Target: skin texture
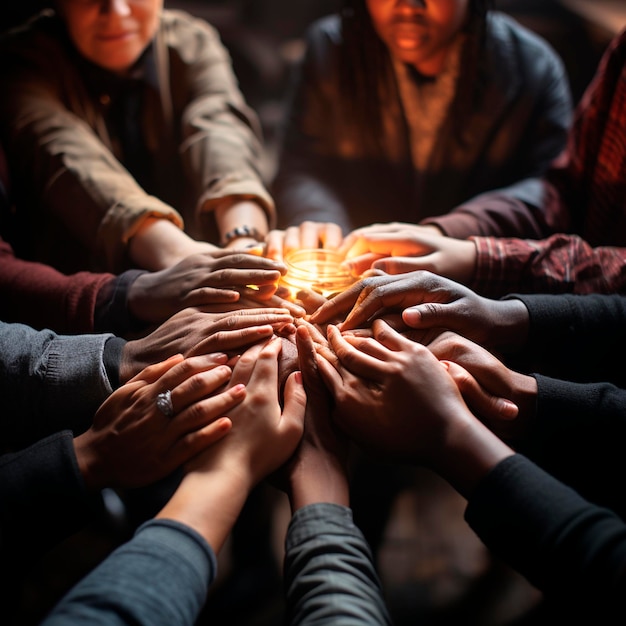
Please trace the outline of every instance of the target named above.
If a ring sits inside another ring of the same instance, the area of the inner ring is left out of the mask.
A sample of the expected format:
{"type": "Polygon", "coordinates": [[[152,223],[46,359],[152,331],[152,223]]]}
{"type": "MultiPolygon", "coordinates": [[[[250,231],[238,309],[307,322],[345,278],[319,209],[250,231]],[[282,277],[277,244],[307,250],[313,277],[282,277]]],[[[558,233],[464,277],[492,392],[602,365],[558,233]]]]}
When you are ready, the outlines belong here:
{"type": "Polygon", "coordinates": [[[279,279],[286,272],[286,268],[280,263],[256,255],[223,251],[217,251],[212,253],[191,255],[172,267],[161,271],[142,274],[130,285],[128,297],[128,305],[131,312],[137,318],[150,323],[160,323],[183,308],[192,307],[200,307],[213,304],[235,304],[243,294],[262,303],[273,296],[279,279]],[[249,285],[256,286],[256,290],[250,289],[249,285]]]}
{"type": "Polygon", "coordinates": [[[374,338],[342,337],[336,327],[329,327],[329,341],[332,352],[320,351],[317,361],[319,370],[335,398],[334,419],[349,437],[370,454],[397,462],[423,464],[437,472],[466,498],[486,474],[513,451],[476,418],[468,408],[446,366],[441,364],[429,349],[400,335],[379,319],[374,325],[374,338]]]}
{"type": "Polygon", "coordinates": [[[91,62],[114,73],[125,74],[139,58],[155,34],[157,27],[160,13],[163,7],[163,0],[57,0],[57,5],[65,21],[69,35],[80,53],[91,62]]]}
{"type": "Polygon", "coordinates": [[[468,14],[468,0],[435,0],[421,1],[399,0],[365,0],[375,30],[394,57],[403,62],[413,66],[423,75],[436,76],[441,70],[453,41],[466,22],[468,14]]]}
{"type": "Polygon", "coordinates": [[[377,226],[370,229],[363,229],[349,249],[341,249],[346,255],[345,264],[356,277],[371,269],[379,270],[390,274],[398,274],[423,269],[442,275],[462,283],[468,283],[474,275],[477,255],[475,243],[468,240],[461,240],[442,236],[425,227],[393,223],[395,224],[377,226]]]}
{"type": "Polygon", "coordinates": [[[298,361],[307,398],[303,437],[292,459],[283,471],[287,476],[287,487],[286,491],[290,501],[292,512],[310,504],[323,502],[349,506],[348,464],[349,440],[333,421],[331,416],[332,398],[317,368],[315,345],[309,327],[303,325],[298,327],[296,334],[298,361]]]}
{"type": "Polygon", "coordinates": [[[170,318],[149,335],[126,343],[123,349],[119,376],[122,383],[130,379],[146,366],[179,353],[185,356],[191,356],[217,352],[223,352],[233,356],[260,340],[269,339],[275,332],[286,333],[293,332],[293,316],[285,309],[262,308],[230,311],[223,313],[212,313],[192,308],[181,311],[170,318]]]}
{"type": "Polygon", "coordinates": [[[481,296],[459,283],[426,271],[417,271],[405,274],[366,277],[341,294],[323,304],[310,318],[313,323],[327,323],[337,319],[345,320],[337,325],[343,332],[368,326],[375,317],[400,314],[405,327],[419,330],[440,329],[452,330],[490,349],[507,350],[524,346],[528,337],[529,315],[525,305],[518,299],[493,300],[481,296]]]}
{"type": "Polygon", "coordinates": [[[223,545],[251,489],[262,479],[279,468],[294,452],[302,436],[306,398],[300,375],[296,373],[290,375],[285,385],[284,408],[279,401],[278,384],[278,362],[282,347],[281,339],[275,338],[251,348],[243,354],[234,367],[229,389],[241,384],[246,386],[246,399],[228,413],[233,426],[229,435],[196,457],[186,465],[186,474],[175,493],[157,517],[177,520],[192,527],[204,537],[217,553],[223,545]]]}
{"type": "Polygon", "coordinates": [[[315,249],[319,248],[330,249],[338,249],[344,240],[340,226],[334,223],[326,222],[316,222],[305,220],[298,226],[289,227],[284,230],[271,230],[266,237],[266,256],[281,262],[292,251],[303,249],[315,249]]]}
{"type": "Polygon", "coordinates": [[[88,489],[99,489],[105,487],[137,487],[146,485],[166,476],[226,434],[230,428],[230,421],[223,418],[224,414],[245,398],[244,386],[234,386],[221,393],[215,393],[229,381],[231,370],[226,364],[226,355],[217,354],[184,359],[180,354],[145,369],[125,385],[116,390],[100,407],[90,428],[85,433],[73,439],[79,468],[88,489]],[[156,407],[155,398],[158,394],[170,389],[174,414],[171,418],[165,415],[156,407]]]}

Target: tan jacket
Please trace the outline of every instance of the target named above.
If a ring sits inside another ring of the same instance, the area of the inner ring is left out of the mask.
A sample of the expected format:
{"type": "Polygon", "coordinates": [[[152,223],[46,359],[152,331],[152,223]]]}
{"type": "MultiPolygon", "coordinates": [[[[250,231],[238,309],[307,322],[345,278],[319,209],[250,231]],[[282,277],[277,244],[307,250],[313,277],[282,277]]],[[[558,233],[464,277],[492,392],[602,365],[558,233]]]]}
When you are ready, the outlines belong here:
{"type": "Polygon", "coordinates": [[[151,195],[142,189],[119,161],[120,151],[108,135],[103,116],[110,99],[105,92],[96,97],[86,87],[77,58],[58,17],[48,11],[0,43],[1,72],[0,133],[7,153],[17,211],[15,215],[20,242],[16,242],[17,250],[71,272],[88,267],[118,272],[127,267],[126,244],[145,218],[157,215],[166,217],[197,238],[212,239],[207,214],[221,199],[228,197],[255,199],[265,208],[271,226],[274,222],[274,206],[261,177],[262,146],[260,128],[254,112],[246,105],[231,67],[231,60],[213,27],[182,12],[164,10],[154,46],[160,94],[153,92],[144,104],[141,116],[146,144],[155,159],[159,190],[151,195]]]}

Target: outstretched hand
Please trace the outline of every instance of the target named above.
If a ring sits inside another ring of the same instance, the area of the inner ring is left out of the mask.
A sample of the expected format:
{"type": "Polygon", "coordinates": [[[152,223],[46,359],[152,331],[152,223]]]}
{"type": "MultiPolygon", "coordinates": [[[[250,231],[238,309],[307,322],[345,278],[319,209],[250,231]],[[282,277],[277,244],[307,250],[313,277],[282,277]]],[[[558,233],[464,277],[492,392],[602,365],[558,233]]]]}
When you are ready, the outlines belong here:
{"type": "Polygon", "coordinates": [[[178,312],[146,337],[127,342],[123,349],[120,370],[120,381],[125,382],[146,366],[178,353],[188,356],[217,352],[224,352],[231,354],[242,350],[259,341],[268,339],[275,332],[293,332],[294,318],[288,310],[275,308],[263,308],[236,310],[219,313],[208,313],[203,310],[191,308],[178,312]]]}
{"type": "Polygon", "coordinates": [[[86,485],[91,489],[107,487],[136,487],[146,485],[166,476],[224,436],[230,430],[230,421],[223,416],[244,399],[245,391],[243,387],[232,387],[218,394],[219,389],[227,383],[231,375],[225,355],[210,355],[185,359],[180,355],[176,355],[166,361],[150,366],[117,390],[101,405],[89,429],[74,439],[77,460],[86,485]],[[170,391],[172,414],[167,416],[157,405],[157,395],[170,391]]]}
{"type": "Polygon", "coordinates": [[[241,293],[249,295],[260,301],[270,298],[275,292],[277,283],[286,270],[283,264],[261,256],[226,250],[217,250],[209,253],[190,255],[173,266],[157,272],[150,272],[140,275],[130,286],[128,296],[128,305],[131,312],[135,317],[148,323],[160,323],[181,309],[223,303],[232,305],[238,301],[241,293]]]}

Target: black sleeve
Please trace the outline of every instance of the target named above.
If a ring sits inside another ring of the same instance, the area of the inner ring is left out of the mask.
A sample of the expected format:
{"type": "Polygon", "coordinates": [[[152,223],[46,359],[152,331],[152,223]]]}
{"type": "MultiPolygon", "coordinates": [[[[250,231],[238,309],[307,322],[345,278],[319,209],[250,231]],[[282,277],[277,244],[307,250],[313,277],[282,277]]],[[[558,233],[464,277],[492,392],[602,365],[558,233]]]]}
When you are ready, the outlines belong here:
{"type": "Polygon", "coordinates": [[[87,493],[77,463],[73,445],[73,437],[71,431],[62,431],[46,438],[21,451],[0,456],[0,554],[5,565],[9,563],[14,567],[26,567],[44,552],[79,529],[87,522],[100,500],[87,493]]]}
{"type": "Polygon", "coordinates": [[[597,504],[609,507],[626,519],[626,492],[620,487],[622,477],[626,475],[626,455],[623,450],[626,439],[626,390],[607,383],[584,384],[567,382],[536,375],[538,390],[536,415],[520,450],[552,475],[577,489],[583,496],[597,504]]]}
{"type": "Polygon", "coordinates": [[[592,623],[623,623],[626,618],[626,529],[624,522],[611,511],[591,504],[575,492],[520,455],[506,459],[496,466],[480,484],[470,499],[465,514],[466,520],[481,539],[493,552],[522,574],[552,601],[559,602],[580,617],[593,617],[592,623]]]}
{"type": "Polygon", "coordinates": [[[626,387],[626,368],[619,365],[618,356],[626,352],[626,296],[593,294],[585,295],[515,295],[511,296],[521,300],[529,310],[529,341],[525,350],[524,369],[540,372],[552,377],[581,382],[608,381],[626,387]]]}

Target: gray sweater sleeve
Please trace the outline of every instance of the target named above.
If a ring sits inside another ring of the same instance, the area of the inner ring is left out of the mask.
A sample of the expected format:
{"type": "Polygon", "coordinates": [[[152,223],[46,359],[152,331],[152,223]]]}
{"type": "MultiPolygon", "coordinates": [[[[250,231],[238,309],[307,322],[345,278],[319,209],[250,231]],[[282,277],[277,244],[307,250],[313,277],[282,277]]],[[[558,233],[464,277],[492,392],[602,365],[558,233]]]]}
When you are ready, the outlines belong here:
{"type": "Polygon", "coordinates": [[[337,505],[321,503],[304,507],[295,513],[290,523],[286,539],[285,572],[287,624],[294,626],[321,624],[369,626],[392,623],[383,599],[380,583],[374,567],[371,551],[361,532],[353,523],[351,509],[337,505]]]}
{"type": "Polygon", "coordinates": [[[216,561],[214,553],[206,541],[192,529],[174,520],[150,520],[141,526],[131,540],[118,548],[73,588],[50,613],[40,626],[120,626],[124,625],[143,626],[193,626],[205,602],[208,589],[216,574],[216,561]]]}
{"type": "Polygon", "coordinates": [[[0,322],[0,396],[3,400],[2,415],[0,422],[0,437],[6,447],[22,447],[59,430],[70,429],[76,434],[84,431],[89,425],[97,408],[113,391],[103,361],[104,346],[107,340],[114,336],[109,334],[89,335],[58,335],[49,330],[37,331],[25,325],[0,322]]]}

